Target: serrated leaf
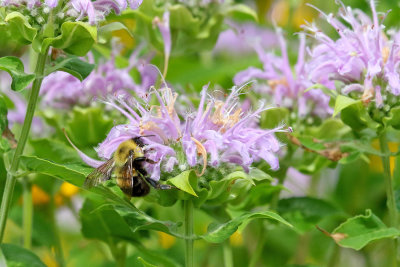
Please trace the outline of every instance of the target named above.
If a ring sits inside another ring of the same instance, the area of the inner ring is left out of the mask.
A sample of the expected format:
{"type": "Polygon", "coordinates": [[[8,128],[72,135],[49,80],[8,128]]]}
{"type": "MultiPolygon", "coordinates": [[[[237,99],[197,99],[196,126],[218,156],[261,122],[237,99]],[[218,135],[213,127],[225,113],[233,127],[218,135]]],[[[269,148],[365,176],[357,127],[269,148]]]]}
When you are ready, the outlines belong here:
{"type": "Polygon", "coordinates": [[[193,170],[187,170],[172,178],[168,179],[169,184],[170,183],[179,189],[194,196],[199,197],[193,189],[190,182],[191,179],[197,179],[196,175],[193,170]]]}
{"type": "Polygon", "coordinates": [[[199,237],[205,240],[212,243],[221,243],[232,235],[238,228],[241,224],[245,223],[250,220],[257,219],[268,219],[272,220],[277,221],[289,227],[293,226],[276,213],[269,211],[265,211],[263,212],[248,212],[241,215],[225,223],[221,224],[213,223],[209,225],[207,233],[199,237]]]}
{"type": "Polygon", "coordinates": [[[280,199],[277,210],[282,217],[289,221],[293,225],[295,230],[301,233],[307,232],[315,227],[315,225],[328,216],[339,214],[339,210],[329,203],[324,200],[315,198],[307,197],[294,197],[292,198],[280,199]]]}
{"type": "Polygon", "coordinates": [[[24,71],[24,66],[22,62],[19,58],[11,56],[7,56],[5,57],[1,57],[0,60],[0,70],[2,70],[7,71],[10,75],[12,79],[12,83],[11,86],[12,90],[17,91],[19,91],[25,88],[35,79],[35,75],[33,74],[26,74],[24,71]]]}
{"type": "Polygon", "coordinates": [[[6,260],[8,266],[29,267],[46,267],[46,265],[42,262],[38,256],[34,254],[30,251],[16,245],[12,244],[1,244],[0,247],[6,260]]]}
{"type": "Polygon", "coordinates": [[[46,49],[50,46],[61,49],[68,53],[79,56],[84,56],[90,50],[93,45],[97,40],[97,30],[96,26],[92,26],[87,23],[78,21],[76,22],[72,22],[66,21],[61,26],[61,34],[56,37],[45,38],[42,43],[41,50],[42,52],[48,50],[46,49]]]}
{"type": "Polygon", "coordinates": [[[75,56],[69,56],[66,58],[59,58],[55,61],[55,65],[51,67],[46,69],[45,73],[45,77],[46,76],[56,71],[63,71],[69,73],[77,78],[81,81],[82,81],[91,73],[95,66],[94,64],[91,64],[82,60],[75,56]]]}
{"type": "Polygon", "coordinates": [[[342,111],[342,110],[351,105],[362,101],[358,100],[358,101],[346,96],[342,95],[338,95],[336,99],[335,104],[334,111],[332,117],[334,117],[342,111]]]}
{"type": "Polygon", "coordinates": [[[49,160],[36,157],[37,156],[21,156],[21,164],[29,171],[43,174],[58,178],[80,187],[82,187],[84,181],[86,177],[92,170],[92,168],[85,167],[79,164],[65,164],[65,165],[53,162],[49,160]]]}
{"type": "Polygon", "coordinates": [[[7,24],[7,28],[10,32],[10,34],[11,38],[16,39],[19,43],[24,44],[30,44],[35,38],[37,33],[37,29],[33,28],[29,23],[27,17],[18,12],[11,12],[4,19],[7,24]]]}
{"type": "Polygon", "coordinates": [[[400,230],[391,227],[389,228],[376,216],[370,210],[366,210],[366,214],[353,217],[349,219],[336,228],[331,235],[335,240],[337,244],[343,247],[351,248],[357,250],[361,249],[368,244],[373,241],[386,238],[394,238],[400,236],[400,230]]]}

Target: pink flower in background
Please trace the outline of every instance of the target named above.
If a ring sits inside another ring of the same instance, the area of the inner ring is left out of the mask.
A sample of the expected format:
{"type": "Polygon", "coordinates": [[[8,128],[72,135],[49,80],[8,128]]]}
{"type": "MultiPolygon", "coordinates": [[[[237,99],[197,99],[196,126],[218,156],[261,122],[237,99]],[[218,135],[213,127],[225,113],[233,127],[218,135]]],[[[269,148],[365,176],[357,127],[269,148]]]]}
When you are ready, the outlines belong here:
{"type": "Polygon", "coordinates": [[[277,36],[274,32],[269,29],[263,28],[252,23],[246,23],[242,24],[236,23],[232,21],[225,22],[229,25],[230,29],[221,32],[219,36],[216,44],[213,50],[214,53],[225,53],[227,52],[234,56],[236,55],[239,56],[245,53],[249,53],[254,52],[253,43],[258,41],[262,47],[267,48],[271,48],[278,44],[277,36]]]}
{"type": "Polygon", "coordinates": [[[339,36],[336,40],[331,38],[313,24],[309,24],[303,27],[319,42],[317,46],[313,48],[310,54],[312,58],[310,62],[310,78],[317,83],[326,83],[332,90],[335,86],[333,81],[339,81],[345,84],[342,93],[348,93],[352,91],[358,91],[363,92],[362,99],[367,102],[375,98],[377,106],[383,106],[382,93],[386,91],[394,95],[400,95],[400,82],[399,69],[400,59],[399,32],[389,37],[384,32],[385,26],[381,23],[387,15],[382,16],[380,20],[373,0],[371,0],[370,5],[372,12],[372,18],[361,11],[357,9],[353,10],[349,7],[342,5],[337,16],[330,14],[326,14],[316,8],[326,20],[337,32],[339,36]]]}
{"type": "Polygon", "coordinates": [[[308,78],[308,66],[305,60],[305,39],[304,35],[300,35],[300,40],[297,61],[293,72],[290,64],[287,51],[287,44],[283,37],[280,29],[277,29],[277,36],[281,52],[281,56],[277,56],[273,53],[267,52],[260,42],[256,42],[253,46],[258,55],[260,60],[263,64],[263,69],[252,67],[238,73],[234,78],[234,83],[238,85],[249,81],[255,78],[258,82],[255,87],[256,91],[263,95],[272,96],[274,105],[285,107],[295,110],[301,118],[311,113],[322,118],[329,116],[333,112],[329,105],[329,96],[325,94],[320,90],[315,90],[307,91],[305,90],[314,84],[308,78]]]}
{"type": "Polygon", "coordinates": [[[76,104],[85,106],[89,105],[95,97],[105,98],[108,94],[129,95],[135,93],[144,98],[148,90],[156,81],[158,73],[154,67],[148,65],[149,58],[138,58],[139,48],[131,55],[129,62],[129,66],[121,69],[116,67],[115,62],[115,55],[108,61],[100,64],[86,79],[81,82],[80,80],[68,73],[62,72],[56,72],[51,74],[44,79],[41,90],[42,102],[44,106],[48,106],[56,108],[69,108],[76,104]],[[131,68],[137,68],[141,76],[141,84],[137,84],[130,75],[131,68]]]}

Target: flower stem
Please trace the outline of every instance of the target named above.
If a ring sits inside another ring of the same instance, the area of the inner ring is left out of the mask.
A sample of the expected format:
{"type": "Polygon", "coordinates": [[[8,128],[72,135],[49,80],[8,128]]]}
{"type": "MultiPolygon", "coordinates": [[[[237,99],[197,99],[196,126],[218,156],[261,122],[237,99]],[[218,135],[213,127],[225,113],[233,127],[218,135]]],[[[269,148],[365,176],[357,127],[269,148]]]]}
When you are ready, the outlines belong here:
{"type": "Polygon", "coordinates": [[[227,267],[232,267],[234,266],[233,262],[233,258],[232,249],[230,245],[229,239],[223,243],[223,248],[224,266],[227,267]]]}
{"type": "Polygon", "coordinates": [[[16,180],[15,175],[18,169],[21,155],[22,155],[30,130],[34,113],[35,111],[39,93],[41,85],[43,78],[44,69],[47,58],[48,50],[41,53],[38,56],[35,72],[36,77],[33,83],[32,88],[30,92],[28,105],[24,122],[18,144],[16,149],[8,172],[0,209],[0,243],[1,245],[4,235],[5,227],[8,214],[16,180]]]}
{"type": "Polygon", "coordinates": [[[55,201],[54,192],[53,191],[51,198],[51,200],[49,208],[49,214],[51,222],[51,226],[50,226],[53,233],[55,244],[54,242],[54,247],[55,257],[58,264],[58,266],[62,267],[65,266],[64,256],[63,253],[60,235],[56,217],[56,205],[55,201]]]}
{"type": "Polygon", "coordinates": [[[27,250],[31,249],[32,231],[33,208],[33,202],[32,195],[31,186],[30,182],[25,179],[23,183],[23,233],[24,237],[23,240],[24,248],[29,249],[27,250]]]}
{"type": "Polygon", "coordinates": [[[262,222],[259,222],[260,229],[259,233],[259,237],[256,248],[253,254],[252,255],[251,260],[248,266],[248,267],[252,267],[256,266],[259,260],[262,253],[265,241],[265,231],[264,226],[262,222]]]}
{"type": "Polygon", "coordinates": [[[194,242],[193,237],[193,209],[194,211],[192,200],[188,199],[190,200],[184,200],[184,224],[185,238],[186,236],[185,243],[185,266],[188,267],[193,267],[193,246],[194,242]]]}
{"type": "MultiPolygon", "coordinates": [[[[387,198],[387,204],[389,213],[390,221],[390,226],[397,228],[398,226],[398,212],[395,201],[393,184],[391,171],[390,164],[390,155],[389,157],[390,152],[387,141],[386,133],[384,132],[379,135],[380,148],[383,155],[381,156],[384,172],[385,185],[387,198]]],[[[398,261],[398,241],[396,238],[394,241],[394,252],[396,256],[395,263],[398,261]]]]}

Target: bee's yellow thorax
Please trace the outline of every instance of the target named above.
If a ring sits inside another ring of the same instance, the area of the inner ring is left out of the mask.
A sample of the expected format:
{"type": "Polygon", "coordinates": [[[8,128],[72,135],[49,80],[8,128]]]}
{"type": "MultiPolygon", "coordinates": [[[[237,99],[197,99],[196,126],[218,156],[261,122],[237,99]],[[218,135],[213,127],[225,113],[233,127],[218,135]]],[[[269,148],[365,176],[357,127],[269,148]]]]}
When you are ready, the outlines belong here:
{"type": "Polygon", "coordinates": [[[145,156],[144,155],[142,148],[136,144],[132,139],[125,141],[120,144],[114,153],[114,160],[116,165],[119,166],[123,166],[127,161],[130,155],[133,153],[133,158],[141,157],[145,156]]]}

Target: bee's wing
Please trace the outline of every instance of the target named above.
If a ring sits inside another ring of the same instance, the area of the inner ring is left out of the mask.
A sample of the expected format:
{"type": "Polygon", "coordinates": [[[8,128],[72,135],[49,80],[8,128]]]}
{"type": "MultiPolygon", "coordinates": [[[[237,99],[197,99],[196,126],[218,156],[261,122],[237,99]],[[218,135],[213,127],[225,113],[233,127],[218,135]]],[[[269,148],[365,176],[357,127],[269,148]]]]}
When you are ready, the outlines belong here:
{"type": "Polygon", "coordinates": [[[103,164],[101,165],[90,173],[86,178],[83,187],[86,188],[90,188],[97,185],[110,179],[115,166],[113,158],[111,158],[103,164]]]}

